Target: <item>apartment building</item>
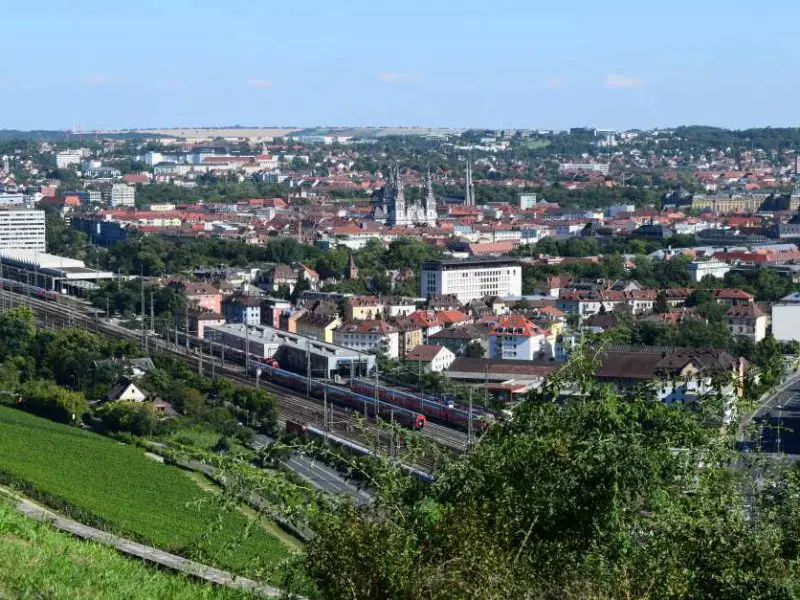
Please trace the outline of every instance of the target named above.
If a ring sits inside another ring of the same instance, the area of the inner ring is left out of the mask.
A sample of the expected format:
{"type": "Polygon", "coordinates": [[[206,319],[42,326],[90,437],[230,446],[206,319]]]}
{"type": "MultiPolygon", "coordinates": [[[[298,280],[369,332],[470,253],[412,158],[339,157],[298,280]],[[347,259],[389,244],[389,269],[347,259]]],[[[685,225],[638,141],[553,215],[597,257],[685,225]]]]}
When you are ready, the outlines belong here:
{"type": "Polygon", "coordinates": [[[495,327],[489,334],[489,358],[512,360],[533,360],[546,350],[546,332],[538,327],[522,315],[507,315],[499,318],[495,327]]]}
{"type": "Polygon", "coordinates": [[[118,184],[113,184],[104,190],[105,201],[113,208],[122,207],[135,207],[135,188],[124,183],[120,183],[118,184]]]}
{"type": "Polygon", "coordinates": [[[363,352],[368,352],[372,350],[377,350],[389,358],[397,359],[399,355],[399,341],[398,328],[391,324],[381,320],[364,320],[345,323],[336,332],[334,338],[335,344],[363,352]]]}
{"type": "Polygon", "coordinates": [[[503,257],[493,258],[458,260],[440,260],[427,262],[423,265],[421,275],[421,295],[425,297],[448,294],[454,294],[462,304],[488,296],[520,296],[522,291],[522,268],[517,260],[503,257]]]}
{"type": "Polygon", "coordinates": [[[41,210],[32,210],[7,207],[0,207],[0,249],[18,249],[45,252],[46,248],[46,234],[45,213],[41,210]]]}

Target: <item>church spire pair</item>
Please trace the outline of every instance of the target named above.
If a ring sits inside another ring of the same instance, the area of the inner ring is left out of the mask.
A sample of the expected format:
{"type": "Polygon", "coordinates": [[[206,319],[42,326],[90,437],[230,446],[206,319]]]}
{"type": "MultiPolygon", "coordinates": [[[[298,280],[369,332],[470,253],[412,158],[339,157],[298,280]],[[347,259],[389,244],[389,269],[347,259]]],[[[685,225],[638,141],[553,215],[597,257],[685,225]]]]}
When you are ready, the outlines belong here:
{"type": "Polygon", "coordinates": [[[471,159],[468,157],[466,167],[466,189],[464,205],[467,206],[475,206],[475,199],[473,178],[472,169],[471,159]]]}

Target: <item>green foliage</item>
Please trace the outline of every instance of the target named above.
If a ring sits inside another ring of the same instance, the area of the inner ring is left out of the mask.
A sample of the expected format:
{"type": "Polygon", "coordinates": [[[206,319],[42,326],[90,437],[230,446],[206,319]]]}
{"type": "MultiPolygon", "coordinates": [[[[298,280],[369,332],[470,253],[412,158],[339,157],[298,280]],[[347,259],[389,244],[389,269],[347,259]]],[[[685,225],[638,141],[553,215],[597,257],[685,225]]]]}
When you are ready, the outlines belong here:
{"type": "Polygon", "coordinates": [[[431,488],[420,488],[387,465],[375,504],[367,508],[346,507],[319,515],[307,555],[308,570],[324,598],[426,599],[609,598],[791,598],[800,584],[800,547],[795,540],[800,527],[800,478],[794,470],[787,477],[770,469],[759,471],[763,486],[751,479],[747,461],[733,461],[733,440],[715,427],[707,427],[699,412],[664,405],[646,391],[626,399],[594,381],[595,362],[580,353],[567,369],[518,405],[511,420],[493,427],[470,454],[452,460],[431,488]]]}
{"type": "Polygon", "coordinates": [[[23,305],[0,315],[0,361],[7,358],[26,354],[36,334],[35,318],[31,310],[23,305]]]}
{"type": "Polygon", "coordinates": [[[161,434],[171,421],[160,419],[150,403],[143,403],[139,404],[125,401],[106,402],[94,411],[94,416],[100,420],[100,425],[103,431],[112,432],[123,432],[138,436],[161,434]]]}
{"type": "Polygon", "coordinates": [[[65,389],[53,382],[42,380],[32,380],[23,384],[19,389],[21,400],[21,407],[28,411],[61,423],[80,424],[82,416],[88,411],[88,404],[82,392],[73,392],[65,389]]]}
{"type": "Polygon", "coordinates": [[[205,493],[179,469],[160,464],[145,456],[142,450],[91,433],[49,422],[10,408],[0,407],[0,480],[16,485],[50,505],[86,523],[97,525],[170,551],[226,568],[258,576],[286,555],[282,544],[258,527],[249,527],[246,519],[234,507],[217,505],[212,494],[205,493]]]}
{"type": "Polygon", "coordinates": [[[54,600],[72,600],[78,598],[101,598],[105,600],[119,600],[135,598],[156,598],[166,600],[242,600],[253,599],[249,593],[192,581],[183,576],[157,570],[143,563],[126,558],[113,549],[95,543],[79,540],[66,533],[57,532],[48,525],[31,520],[18,513],[9,502],[0,501],[0,589],[4,596],[21,600],[32,600],[45,597],[54,600]]]}

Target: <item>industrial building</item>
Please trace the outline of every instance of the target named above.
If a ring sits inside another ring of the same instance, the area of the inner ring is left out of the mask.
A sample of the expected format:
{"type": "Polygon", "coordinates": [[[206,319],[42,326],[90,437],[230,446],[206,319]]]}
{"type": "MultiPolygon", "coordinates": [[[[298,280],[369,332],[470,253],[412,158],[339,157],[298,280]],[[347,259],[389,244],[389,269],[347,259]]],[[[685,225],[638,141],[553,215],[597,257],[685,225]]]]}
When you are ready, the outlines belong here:
{"type": "Polygon", "coordinates": [[[0,249],[0,277],[16,281],[59,293],[82,296],[97,288],[97,281],[112,279],[116,276],[112,272],[100,271],[87,267],[83,261],[32,250],[18,250],[0,249]]]}
{"type": "Polygon", "coordinates": [[[375,355],[361,352],[337,345],[323,342],[293,333],[267,326],[248,326],[238,323],[233,324],[205,326],[203,336],[206,341],[217,343],[233,350],[228,356],[233,359],[247,347],[252,358],[276,359],[283,369],[306,375],[309,369],[312,378],[331,378],[337,375],[346,378],[351,376],[368,375],[375,367],[375,355]]]}

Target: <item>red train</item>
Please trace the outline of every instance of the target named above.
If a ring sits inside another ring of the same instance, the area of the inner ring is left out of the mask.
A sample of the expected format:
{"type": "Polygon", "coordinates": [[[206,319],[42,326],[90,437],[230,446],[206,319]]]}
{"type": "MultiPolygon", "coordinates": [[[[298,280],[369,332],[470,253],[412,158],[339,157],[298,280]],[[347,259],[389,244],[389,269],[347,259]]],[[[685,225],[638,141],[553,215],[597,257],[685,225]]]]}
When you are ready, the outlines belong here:
{"type": "Polygon", "coordinates": [[[327,399],[336,404],[347,407],[373,418],[379,417],[386,422],[392,421],[415,430],[422,429],[426,422],[425,416],[415,411],[394,404],[390,404],[361,394],[353,390],[312,379],[310,381],[305,377],[261,362],[259,366],[262,370],[262,376],[282,386],[305,393],[307,391],[316,398],[321,399],[327,395],[327,399]]]}
{"type": "MultiPolygon", "coordinates": [[[[466,430],[469,426],[469,411],[444,402],[427,397],[413,394],[407,391],[378,384],[378,398],[389,404],[417,411],[429,418],[436,419],[442,422],[455,425],[466,430]]],[[[481,431],[487,428],[494,418],[488,413],[472,410],[472,426],[474,431],[481,431]]],[[[360,379],[352,382],[351,386],[354,391],[369,397],[374,397],[376,384],[371,381],[360,379]]]]}

